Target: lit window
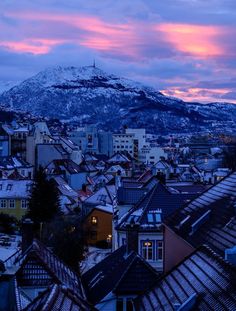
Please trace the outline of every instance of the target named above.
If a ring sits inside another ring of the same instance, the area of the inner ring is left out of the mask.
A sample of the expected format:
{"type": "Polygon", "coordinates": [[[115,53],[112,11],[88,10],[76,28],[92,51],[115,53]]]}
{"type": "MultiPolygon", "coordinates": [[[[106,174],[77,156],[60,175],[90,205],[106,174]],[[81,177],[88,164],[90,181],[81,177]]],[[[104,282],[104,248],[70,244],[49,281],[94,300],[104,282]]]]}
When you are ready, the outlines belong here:
{"type": "Polygon", "coordinates": [[[98,218],[96,216],[92,216],[91,219],[92,226],[93,225],[97,225],[98,221],[98,218]]]}
{"type": "Polygon", "coordinates": [[[153,257],[154,254],[153,249],[153,241],[146,240],[148,241],[142,241],[142,256],[147,260],[151,260],[155,259],[153,257]]]}
{"type": "Polygon", "coordinates": [[[112,237],[112,235],[110,233],[107,238],[107,242],[110,243],[111,243],[112,237]]]}
{"type": "Polygon", "coordinates": [[[9,208],[10,208],[14,209],[15,207],[15,200],[11,199],[9,202],[9,208]]]}
{"type": "Polygon", "coordinates": [[[0,202],[0,208],[6,208],[7,204],[6,200],[5,199],[1,199],[0,202]]]}

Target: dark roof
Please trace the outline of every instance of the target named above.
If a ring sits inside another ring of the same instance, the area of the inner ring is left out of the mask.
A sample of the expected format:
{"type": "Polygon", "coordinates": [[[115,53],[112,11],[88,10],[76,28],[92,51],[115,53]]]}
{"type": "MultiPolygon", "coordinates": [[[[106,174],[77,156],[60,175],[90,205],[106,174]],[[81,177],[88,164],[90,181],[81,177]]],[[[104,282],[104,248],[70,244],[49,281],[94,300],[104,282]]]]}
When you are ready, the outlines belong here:
{"type": "Polygon", "coordinates": [[[198,195],[205,191],[210,187],[205,185],[199,184],[188,184],[184,185],[180,183],[173,184],[169,183],[171,184],[166,184],[170,187],[180,192],[181,193],[187,193],[198,194],[198,195]]]}
{"type": "MultiPolygon", "coordinates": [[[[236,268],[226,262],[207,247],[202,246],[185,259],[159,280],[155,286],[149,291],[135,300],[135,305],[136,309],[141,311],[162,310],[175,310],[177,305],[181,306],[188,301],[193,304],[191,310],[232,310],[236,310],[236,268]]],[[[189,308],[185,310],[190,310],[189,308]]]]}
{"type": "Polygon", "coordinates": [[[93,172],[97,171],[97,169],[92,163],[88,163],[83,160],[79,165],[80,170],[84,172],[93,172]]]}
{"type": "Polygon", "coordinates": [[[43,244],[37,240],[34,240],[30,247],[20,256],[16,260],[15,264],[21,266],[17,274],[17,281],[20,286],[47,286],[53,284],[60,284],[66,286],[74,292],[80,297],[85,298],[84,293],[83,287],[80,280],[79,276],[73,271],[52,252],[47,248],[43,244]]]}
{"type": "Polygon", "coordinates": [[[137,180],[133,181],[132,180],[128,181],[128,180],[123,181],[122,179],[122,183],[123,187],[128,188],[140,188],[144,185],[143,184],[142,182],[135,181],[137,180]]]}
{"type": "Polygon", "coordinates": [[[136,204],[144,195],[149,190],[142,188],[129,188],[120,187],[117,191],[117,200],[118,204],[136,204]]]}
{"type": "Polygon", "coordinates": [[[57,285],[53,285],[46,290],[41,293],[23,310],[26,311],[58,311],[56,310],[65,311],[75,311],[96,310],[90,306],[79,297],[71,291],[65,287],[57,285]]]}
{"type": "Polygon", "coordinates": [[[193,245],[196,247],[205,244],[211,247],[214,251],[223,256],[226,249],[234,247],[236,244],[236,228],[235,207],[234,198],[222,198],[206,207],[196,209],[189,211],[185,208],[177,211],[167,220],[167,224],[180,235],[193,245]]]}
{"type": "Polygon", "coordinates": [[[16,303],[15,286],[15,282],[14,277],[6,275],[0,275],[0,311],[13,310],[15,310],[16,303]]]}
{"type": "Polygon", "coordinates": [[[225,198],[231,196],[235,196],[236,194],[236,172],[235,172],[227,176],[218,183],[214,185],[209,189],[205,191],[199,196],[195,199],[190,202],[187,208],[190,211],[196,209],[202,208],[207,206],[221,198],[225,198]]]}
{"type": "Polygon", "coordinates": [[[138,181],[143,182],[147,182],[153,177],[153,173],[152,173],[151,169],[147,169],[146,171],[142,173],[143,174],[139,176],[138,181]]]}
{"type": "Polygon", "coordinates": [[[64,170],[68,171],[71,174],[76,174],[82,171],[79,165],[69,159],[56,159],[49,163],[47,167],[46,168],[49,172],[49,174],[62,174],[64,170]]]}
{"type": "Polygon", "coordinates": [[[103,154],[96,154],[96,158],[97,158],[99,162],[102,161],[106,162],[107,161],[109,157],[107,155],[103,154]]]}
{"type": "Polygon", "coordinates": [[[109,163],[129,163],[131,162],[127,154],[125,155],[122,153],[118,152],[116,153],[106,161],[109,163]]]}
{"type": "Polygon", "coordinates": [[[113,292],[118,295],[121,294],[137,294],[152,286],[156,280],[158,276],[157,272],[142,258],[134,252],[127,254],[125,246],[122,246],[85,273],[82,277],[87,293],[88,300],[95,304],[101,301],[105,296],[111,292],[113,292]]]}
{"type": "Polygon", "coordinates": [[[156,229],[156,225],[160,225],[160,223],[164,221],[167,216],[168,216],[181,206],[188,200],[193,197],[192,195],[186,194],[179,194],[171,193],[163,184],[159,183],[154,186],[154,188],[147,193],[126,215],[121,221],[117,227],[117,229],[126,229],[126,224],[132,221],[139,224],[143,229],[147,230],[151,230],[156,229]],[[160,217],[149,216],[149,214],[161,214],[161,220],[160,217]]]}
{"type": "Polygon", "coordinates": [[[25,161],[21,158],[16,156],[1,156],[0,159],[0,168],[8,169],[12,169],[17,168],[27,167],[28,168],[33,166],[31,165],[25,161]]]}

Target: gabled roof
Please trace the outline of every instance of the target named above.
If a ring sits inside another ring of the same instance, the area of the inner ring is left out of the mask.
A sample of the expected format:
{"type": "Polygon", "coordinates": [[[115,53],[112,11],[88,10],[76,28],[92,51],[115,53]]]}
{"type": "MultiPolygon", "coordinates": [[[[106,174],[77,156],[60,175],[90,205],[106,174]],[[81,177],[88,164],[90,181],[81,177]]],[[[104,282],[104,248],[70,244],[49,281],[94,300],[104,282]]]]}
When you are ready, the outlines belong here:
{"type": "Polygon", "coordinates": [[[162,310],[175,310],[176,304],[180,306],[192,299],[193,306],[192,306],[191,310],[236,310],[236,268],[227,263],[206,246],[202,246],[185,259],[159,280],[155,286],[149,291],[135,300],[135,305],[136,309],[141,311],[162,310]]]}
{"type": "Polygon", "coordinates": [[[125,229],[126,225],[132,221],[139,224],[142,229],[149,230],[156,230],[156,225],[160,225],[160,223],[164,221],[166,217],[172,213],[177,209],[184,204],[186,200],[187,200],[193,197],[188,194],[175,194],[170,192],[164,185],[159,182],[159,183],[155,185],[153,189],[146,193],[146,195],[125,215],[127,216],[122,217],[121,221],[117,227],[117,229],[125,229]],[[161,213],[161,217],[157,216],[153,216],[161,213]]]}
{"type": "Polygon", "coordinates": [[[88,163],[83,160],[79,165],[80,170],[83,172],[96,172],[98,170],[95,165],[91,164],[93,163],[88,163]]]}
{"type": "Polygon", "coordinates": [[[143,174],[139,176],[138,181],[143,182],[148,182],[153,176],[151,169],[147,169],[146,171],[142,173],[143,174]]]}
{"type": "Polygon", "coordinates": [[[66,181],[61,177],[59,176],[57,176],[53,178],[55,181],[57,185],[57,187],[59,191],[61,194],[69,197],[78,198],[78,193],[70,187],[66,181]]]}
{"type": "Polygon", "coordinates": [[[96,310],[69,289],[63,286],[55,284],[51,286],[46,290],[41,293],[23,310],[26,311],[54,311],[58,310],[63,311],[75,311],[96,310]]]}
{"type": "Polygon", "coordinates": [[[99,302],[111,292],[118,294],[137,294],[142,292],[154,284],[158,276],[157,272],[142,258],[134,252],[126,253],[126,247],[122,246],[93,267],[81,276],[84,283],[89,301],[95,304],[99,303],[99,302]]]}
{"type": "Polygon", "coordinates": [[[101,188],[90,196],[84,200],[85,205],[86,204],[93,205],[103,204],[103,202],[105,202],[111,204],[113,203],[116,191],[114,185],[108,185],[110,186],[105,186],[101,188]]]}
{"type": "Polygon", "coordinates": [[[220,181],[220,182],[215,185],[214,185],[209,189],[204,192],[199,196],[195,199],[190,202],[187,208],[187,210],[191,211],[192,210],[202,208],[207,206],[217,201],[218,199],[227,197],[232,196],[236,196],[236,172],[234,172],[220,181]]]}
{"type": "Polygon", "coordinates": [[[56,159],[49,163],[45,170],[47,170],[49,174],[62,174],[65,170],[69,172],[71,174],[76,174],[82,171],[79,165],[69,159],[56,159]]]}
{"type": "Polygon", "coordinates": [[[110,182],[113,178],[114,180],[114,176],[111,174],[104,174],[98,173],[98,174],[92,177],[90,177],[90,180],[92,184],[96,184],[101,183],[101,182],[106,184],[110,182]]]}
{"type": "Polygon", "coordinates": [[[7,169],[11,170],[15,168],[29,168],[33,166],[31,165],[25,161],[21,158],[14,156],[3,156],[5,157],[0,157],[0,169],[7,169]]]}
{"type": "Polygon", "coordinates": [[[73,271],[52,252],[47,248],[43,244],[37,240],[34,240],[30,247],[20,256],[15,260],[15,265],[21,267],[17,273],[17,277],[19,284],[27,284],[32,286],[32,284],[35,286],[55,284],[63,285],[67,287],[83,299],[85,298],[84,291],[83,287],[79,278],[77,274],[73,271]],[[37,266],[42,267],[42,268],[37,269],[37,266]],[[30,272],[30,266],[33,269],[30,272]]]}
{"type": "Polygon", "coordinates": [[[119,187],[117,191],[117,203],[120,204],[137,204],[138,202],[144,195],[148,190],[144,188],[131,188],[119,187]]]}
{"type": "Polygon", "coordinates": [[[33,181],[31,180],[26,179],[22,180],[10,179],[0,179],[0,198],[7,199],[7,198],[12,199],[17,198],[15,199],[25,198],[25,199],[29,197],[32,185],[33,185],[33,181]]]}
{"type": "Polygon", "coordinates": [[[85,153],[83,157],[85,162],[89,163],[90,162],[96,162],[94,163],[98,162],[98,160],[96,156],[91,153],[87,152],[88,153],[85,153]]]}
{"type": "Polygon", "coordinates": [[[177,211],[167,220],[168,225],[180,235],[193,245],[196,247],[205,244],[211,247],[214,251],[223,256],[226,249],[234,247],[236,244],[236,227],[235,206],[234,199],[228,198],[222,198],[211,204],[207,207],[196,209],[189,212],[185,209],[181,209],[177,211]]]}
{"type": "Polygon", "coordinates": [[[117,152],[118,153],[115,153],[112,157],[107,160],[108,163],[127,163],[131,162],[127,156],[121,153],[117,152]]]}

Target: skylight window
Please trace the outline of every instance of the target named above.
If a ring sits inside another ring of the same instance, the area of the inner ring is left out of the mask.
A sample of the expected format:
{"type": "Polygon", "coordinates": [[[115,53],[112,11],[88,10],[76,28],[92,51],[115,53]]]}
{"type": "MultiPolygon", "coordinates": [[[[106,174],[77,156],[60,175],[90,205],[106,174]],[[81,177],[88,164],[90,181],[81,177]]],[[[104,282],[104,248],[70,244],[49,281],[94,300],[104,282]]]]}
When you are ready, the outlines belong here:
{"type": "Polygon", "coordinates": [[[154,216],[153,218],[154,215],[150,213],[147,214],[148,222],[152,222],[153,224],[154,220],[154,216]]]}

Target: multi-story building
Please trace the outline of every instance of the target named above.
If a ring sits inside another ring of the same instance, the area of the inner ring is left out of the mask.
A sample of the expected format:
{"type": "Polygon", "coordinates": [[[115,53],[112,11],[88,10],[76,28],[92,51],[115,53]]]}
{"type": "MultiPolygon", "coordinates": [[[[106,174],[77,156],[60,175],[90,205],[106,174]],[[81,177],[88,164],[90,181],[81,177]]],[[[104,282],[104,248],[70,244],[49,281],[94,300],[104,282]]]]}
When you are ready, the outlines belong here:
{"type": "Polygon", "coordinates": [[[2,126],[0,123],[0,156],[7,156],[11,155],[11,134],[13,134],[13,131],[7,126],[2,124],[2,126]]]}
{"type": "Polygon", "coordinates": [[[133,133],[129,134],[125,133],[120,133],[118,134],[113,134],[113,152],[116,153],[118,152],[127,153],[129,154],[136,159],[138,159],[138,141],[133,133]]]}
{"type": "Polygon", "coordinates": [[[28,206],[28,201],[31,190],[33,184],[32,180],[24,180],[0,179],[0,212],[3,213],[16,217],[19,220],[26,214],[28,206]]]}
{"type": "Polygon", "coordinates": [[[84,153],[88,152],[96,154],[105,154],[109,156],[112,154],[112,133],[110,132],[98,131],[98,128],[94,125],[90,125],[73,131],[69,134],[70,139],[77,145],[78,145],[79,149],[80,150],[84,153]]]}

